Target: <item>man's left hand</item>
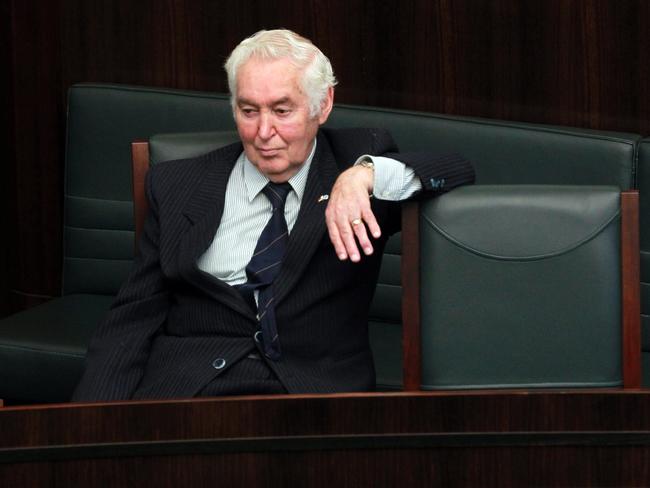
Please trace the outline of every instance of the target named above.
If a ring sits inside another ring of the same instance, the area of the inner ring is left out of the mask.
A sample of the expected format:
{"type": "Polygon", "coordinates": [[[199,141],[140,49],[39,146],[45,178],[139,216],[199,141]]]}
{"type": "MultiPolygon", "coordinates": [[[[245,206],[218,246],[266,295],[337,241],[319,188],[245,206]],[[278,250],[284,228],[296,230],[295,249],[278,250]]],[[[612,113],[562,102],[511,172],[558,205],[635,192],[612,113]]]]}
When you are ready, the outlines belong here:
{"type": "Polygon", "coordinates": [[[369,238],[368,231],[375,239],[381,236],[381,230],[371,209],[370,198],[373,189],[374,177],[372,168],[358,165],[350,168],[339,175],[331,191],[325,215],[330,239],[340,260],[345,260],[349,258],[352,262],[360,262],[361,256],[357,243],[366,255],[372,255],[373,247],[369,238]]]}

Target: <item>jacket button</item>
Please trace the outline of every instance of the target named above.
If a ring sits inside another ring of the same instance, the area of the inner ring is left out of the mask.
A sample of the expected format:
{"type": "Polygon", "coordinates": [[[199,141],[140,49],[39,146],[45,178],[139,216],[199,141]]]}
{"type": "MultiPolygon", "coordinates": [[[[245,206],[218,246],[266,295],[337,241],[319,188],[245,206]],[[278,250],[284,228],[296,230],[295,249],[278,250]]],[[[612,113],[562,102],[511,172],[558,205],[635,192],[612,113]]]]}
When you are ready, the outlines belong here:
{"type": "Polygon", "coordinates": [[[261,343],[262,333],[262,332],[263,331],[260,330],[256,331],[253,337],[254,337],[255,342],[260,343],[261,343]]]}
{"type": "Polygon", "coordinates": [[[215,369],[219,370],[225,367],[226,363],[226,360],[222,358],[218,358],[213,361],[212,365],[215,369]]]}

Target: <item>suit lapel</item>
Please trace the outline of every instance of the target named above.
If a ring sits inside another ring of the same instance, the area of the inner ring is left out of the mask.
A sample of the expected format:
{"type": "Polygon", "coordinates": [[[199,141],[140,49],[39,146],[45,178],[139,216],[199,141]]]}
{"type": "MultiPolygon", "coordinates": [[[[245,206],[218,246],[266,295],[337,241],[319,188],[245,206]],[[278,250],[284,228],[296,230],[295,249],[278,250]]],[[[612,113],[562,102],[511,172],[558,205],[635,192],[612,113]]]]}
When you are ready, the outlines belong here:
{"type": "Polygon", "coordinates": [[[241,313],[252,318],[254,314],[238,292],[222,281],[199,269],[197,263],[198,259],[212,243],[223,214],[226,189],[229,177],[239,155],[243,151],[241,144],[234,144],[209,154],[209,168],[203,176],[201,184],[183,209],[183,213],[191,225],[181,238],[179,250],[179,270],[186,280],[213,298],[241,313]]]}
{"type": "Polygon", "coordinates": [[[316,153],[312,162],[301,204],[299,215],[289,238],[287,249],[280,272],[273,283],[276,303],[282,300],[290,291],[302,275],[305,268],[311,259],[323,236],[326,231],[325,212],[328,200],[322,200],[321,196],[329,193],[339,173],[338,168],[327,139],[319,132],[316,153]]]}

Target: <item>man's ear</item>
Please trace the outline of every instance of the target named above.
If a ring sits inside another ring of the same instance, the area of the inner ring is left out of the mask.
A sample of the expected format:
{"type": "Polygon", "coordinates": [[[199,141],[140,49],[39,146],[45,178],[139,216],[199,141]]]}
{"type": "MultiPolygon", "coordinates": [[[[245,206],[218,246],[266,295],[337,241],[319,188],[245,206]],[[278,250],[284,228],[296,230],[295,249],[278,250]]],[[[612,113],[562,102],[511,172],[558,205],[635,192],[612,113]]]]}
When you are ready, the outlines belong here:
{"type": "Polygon", "coordinates": [[[334,93],[334,88],[329,86],[326,96],[321,105],[321,112],[318,118],[320,126],[326,122],[333,107],[334,93]]]}

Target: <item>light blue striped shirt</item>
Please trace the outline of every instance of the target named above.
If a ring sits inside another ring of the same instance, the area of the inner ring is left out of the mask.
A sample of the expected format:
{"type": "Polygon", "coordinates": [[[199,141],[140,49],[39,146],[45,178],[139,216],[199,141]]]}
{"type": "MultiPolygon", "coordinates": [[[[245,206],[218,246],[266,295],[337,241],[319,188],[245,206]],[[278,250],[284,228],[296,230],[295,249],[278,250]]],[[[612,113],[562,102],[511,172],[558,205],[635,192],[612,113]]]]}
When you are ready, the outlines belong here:
{"type": "MultiPolygon", "coordinates": [[[[231,285],[236,285],[246,282],[245,268],[250,260],[260,235],[272,213],[272,205],[261,191],[269,181],[242,153],[239,157],[230,175],[227,185],[223,216],[212,243],[198,261],[198,268],[231,285]]],[[[412,169],[397,161],[389,158],[361,156],[355,164],[366,158],[370,158],[375,165],[375,175],[373,196],[380,199],[397,201],[405,199],[422,188],[412,169]]],[[[285,206],[285,218],[290,233],[297,219],[316,145],[315,140],[312,150],[306,161],[300,169],[289,181],[293,191],[288,194],[285,206]]]]}

